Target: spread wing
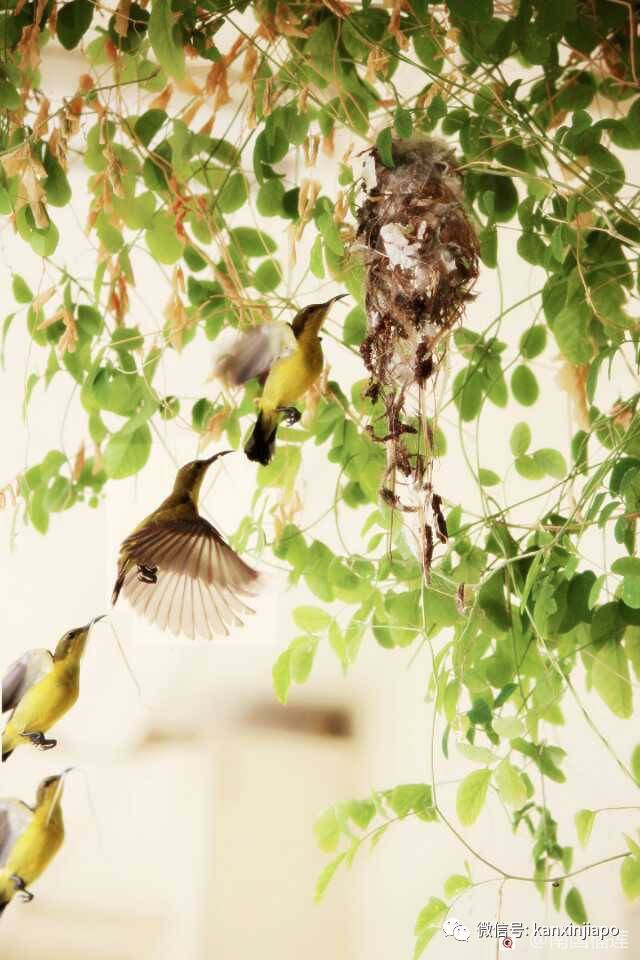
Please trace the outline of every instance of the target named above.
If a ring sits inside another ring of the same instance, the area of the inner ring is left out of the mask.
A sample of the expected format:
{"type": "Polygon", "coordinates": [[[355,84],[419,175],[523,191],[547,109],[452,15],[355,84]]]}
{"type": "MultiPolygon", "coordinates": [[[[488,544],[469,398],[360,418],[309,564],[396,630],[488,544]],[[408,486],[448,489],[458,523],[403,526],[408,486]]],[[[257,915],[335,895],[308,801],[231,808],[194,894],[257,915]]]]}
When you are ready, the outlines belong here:
{"type": "Polygon", "coordinates": [[[259,574],[244,562],[205,519],[198,517],[191,520],[173,520],[163,521],[134,532],[122,544],[122,554],[126,559],[121,575],[124,595],[136,611],[163,630],[168,629],[176,635],[181,633],[193,639],[200,637],[211,640],[215,635],[228,634],[228,625],[242,626],[240,615],[254,612],[243,601],[243,597],[255,595],[259,574]],[[157,582],[147,582],[151,571],[157,582]]]}
{"type": "Polygon", "coordinates": [[[229,348],[216,360],[212,374],[231,386],[239,386],[254,378],[258,378],[264,382],[274,362],[295,347],[295,339],[290,326],[278,323],[266,323],[238,335],[229,348]]]}
{"type": "Polygon", "coordinates": [[[0,869],[5,866],[16,841],[32,821],[33,811],[25,804],[18,800],[8,799],[0,799],[0,869]]]}
{"type": "Polygon", "coordinates": [[[26,692],[48,674],[53,665],[53,657],[47,649],[34,649],[27,652],[10,666],[2,681],[2,713],[15,709],[26,692]]]}

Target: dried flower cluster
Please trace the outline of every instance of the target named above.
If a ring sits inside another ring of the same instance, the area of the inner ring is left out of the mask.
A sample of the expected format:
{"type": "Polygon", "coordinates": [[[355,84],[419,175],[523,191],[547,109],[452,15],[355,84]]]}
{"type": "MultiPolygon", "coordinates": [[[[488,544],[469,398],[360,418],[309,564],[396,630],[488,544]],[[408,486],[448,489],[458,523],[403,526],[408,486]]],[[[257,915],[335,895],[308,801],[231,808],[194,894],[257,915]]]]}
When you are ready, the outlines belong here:
{"type": "MultiPolygon", "coordinates": [[[[378,438],[386,444],[388,467],[381,494],[386,503],[401,509],[429,513],[438,538],[443,537],[439,496],[432,491],[430,476],[433,439],[425,411],[426,399],[424,393],[443,359],[449,333],[460,318],[471,295],[471,288],[478,274],[478,242],[462,202],[462,178],[451,150],[441,141],[430,139],[422,141],[396,141],[392,146],[393,166],[386,166],[375,148],[370,154],[371,168],[366,198],[359,211],[357,239],[365,252],[367,333],[360,350],[370,376],[369,397],[383,401],[387,423],[384,436],[378,438]],[[394,489],[398,472],[420,491],[423,506],[403,504],[394,489]],[[424,437],[418,453],[410,454],[405,439],[417,429],[409,421],[418,415],[424,437]]],[[[421,531],[425,570],[430,567],[434,530],[425,521],[421,531]]]]}

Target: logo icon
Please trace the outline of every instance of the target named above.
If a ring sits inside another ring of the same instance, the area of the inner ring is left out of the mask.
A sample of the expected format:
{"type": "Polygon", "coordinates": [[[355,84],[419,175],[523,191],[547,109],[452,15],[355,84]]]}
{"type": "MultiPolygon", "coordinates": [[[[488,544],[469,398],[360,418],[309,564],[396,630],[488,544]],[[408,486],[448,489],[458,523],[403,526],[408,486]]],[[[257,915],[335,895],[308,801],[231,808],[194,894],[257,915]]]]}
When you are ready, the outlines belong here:
{"type": "Polygon", "coordinates": [[[513,942],[512,938],[507,936],[503,938],[502,943],[502,947],[505,949],[512,949],[513,947],[513,942]]]}
{"type": "Polygon", "coordinates": [[[446,937],[453,936],[457,941],[464,942],[468,941],[470,934],[470,930],[455,918],[451,917],[444,922],[442,929],[446,937]]]}

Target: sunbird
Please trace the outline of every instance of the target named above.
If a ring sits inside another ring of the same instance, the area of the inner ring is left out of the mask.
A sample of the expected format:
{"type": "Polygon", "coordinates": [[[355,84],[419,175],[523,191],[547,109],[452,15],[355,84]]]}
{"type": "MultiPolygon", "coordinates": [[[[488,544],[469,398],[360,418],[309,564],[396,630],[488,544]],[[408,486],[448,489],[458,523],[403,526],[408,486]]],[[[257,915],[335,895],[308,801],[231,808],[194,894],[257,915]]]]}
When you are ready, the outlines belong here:
{"type": "Polygon", "coordinates": [[[220,457],[233,451],[223,451],[208,458],[188,463],[179,470],[171,494],[125,539],[120,548],[117,578],[111,599],[114,605],[122,592],[137,612],[162,629],[194,639],[198,636],[211,640],[217,634],[228,634],[228,623],[243,626],[239,614],[254,613],[240,597],[255,595],[259,574],[240,558],[210,523],[199,514],[198,503],[201,486],[208,468],[220,457]]]}
{"type": "Polygon", "coordinates": [[[58,745],[56,739],[47,739],[45,735],[57,721],[73,707],[79,697],[80,666],[91,627],[104,617],[98,616],[85,626],[67,631],[58,643],[53,654],[47,649],[30,649],[9,668],[2,682],[2,713],[12,711],[2,735],[2,762],[6,761],[17,747],[29,742],[46,751],[58,745]]]}
{"type": "Polygon", "coordinates": [[[47,778],[39,785],[34,809],[17,799],[0,799],[0,916],[17,892],[25,902],[30,902],[34,895],[28,888],[41,875],[60,848],[64,839],[64,826],[60,801],[62,794],[64,776],[69,770],[60,775],[47,778]]]}
{"type": "Polygon", "coordinates": [[[319,331],[333,303],[347,295],[341,294],[323,303],[310,305],[298,312],[289,328],[268,324],[249,331],[240,338],[229,353],[219,360],[215,373],[236,386],[254,377],[266,377],[255,426],[245,446],[245,453],[250,460],[267,466],[274,454],[277,428],[283,417],[290,424],[296,423],[302,415],[295,405],[318,379],[323,369],[323,355],[319,331]]]}

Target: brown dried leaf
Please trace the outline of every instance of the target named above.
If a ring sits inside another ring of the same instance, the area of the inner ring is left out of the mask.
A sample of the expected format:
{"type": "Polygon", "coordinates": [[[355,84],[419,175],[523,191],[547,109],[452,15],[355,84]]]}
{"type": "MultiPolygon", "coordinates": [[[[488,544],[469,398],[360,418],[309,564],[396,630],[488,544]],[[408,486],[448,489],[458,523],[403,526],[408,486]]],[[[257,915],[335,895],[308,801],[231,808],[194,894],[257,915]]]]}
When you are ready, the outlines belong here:
{"type": "Polygon", "coordinates": [[[114,28],[119,37],[125,38],[128,32],[129,22],[130,6],[131,0],[119,0],[118,6],[116,11],[114,28]]]}
{"type": "Polygon", "coordinates": [[[167,84],[167,85],[158,96],[153,99],[149,105],[149,109],[166,110],[168,104],[173,94],[173,88],[171,84],[167,84]]]}
{"type": "Polygon", "coordinates": [[[71,474],[73,482],[77,482],[81,474],[86,462],[85,443],[82,441],[75,456],[71,474]]]}
{"type": "Polygon", "coordinates": [[[571,401],[573,415],[578,426],[583,430],[588,431],[590,427],[589,415],[588,411],[589,407],[587,396],[587,381],[589,369],[587,365],[575,365],[564,361],[557,375],[556,380],[561,389],[567,392],[571,401]]]}

